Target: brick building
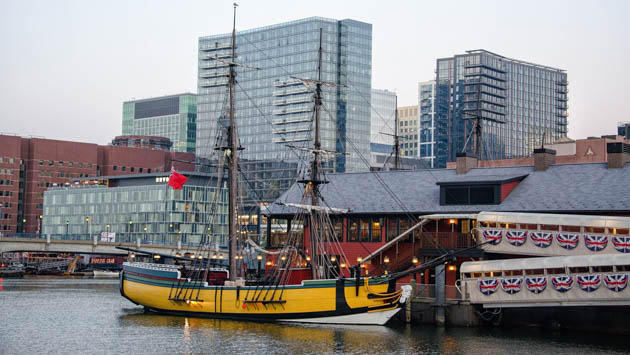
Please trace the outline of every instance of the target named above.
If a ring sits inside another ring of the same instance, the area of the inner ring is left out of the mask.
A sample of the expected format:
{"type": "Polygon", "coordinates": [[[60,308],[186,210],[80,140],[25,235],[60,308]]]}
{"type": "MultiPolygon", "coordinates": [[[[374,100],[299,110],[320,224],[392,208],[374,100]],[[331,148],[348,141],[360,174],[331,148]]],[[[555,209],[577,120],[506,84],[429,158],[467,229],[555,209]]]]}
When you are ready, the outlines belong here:
{"type": "Polygon", "coordinates": [[[103,146],[95,144],[4,135],[0,135],[0,233],[40,233],[44,192],[48,187],[69,184],[73,179],[92,178],[103,176],[147,173],[169,171],[173,165],[177,170],[194,171],[194,154],[142,148],[119,146],[103,146]]]}

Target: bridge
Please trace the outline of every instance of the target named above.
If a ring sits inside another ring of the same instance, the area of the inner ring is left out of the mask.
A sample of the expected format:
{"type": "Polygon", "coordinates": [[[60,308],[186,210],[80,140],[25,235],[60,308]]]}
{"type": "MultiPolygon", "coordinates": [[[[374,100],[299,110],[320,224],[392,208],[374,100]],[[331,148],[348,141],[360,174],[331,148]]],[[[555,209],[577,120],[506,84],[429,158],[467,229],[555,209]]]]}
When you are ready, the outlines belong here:
{"type": "MultiPolygon", "coordinates": [[[[140,249],[151,253],[172,255],[190,253],[195,254],[198,250],[198,244],[176,242],[178,243],[159,243],[143,240],[139,238],[135,240],[113,241],[103,241],[97,236],[57,235],[23,234],[5,234],[0,236],[0,253],[13,252],[41,252],[64,253],[91,254],[116,255],[128,255],[127,251],[116,248],[121,247],[140,249]]],[[[224,249],[210,251],[218,254],[216,256],[222,255],[227,260],[227,253],[224,249]]]]}

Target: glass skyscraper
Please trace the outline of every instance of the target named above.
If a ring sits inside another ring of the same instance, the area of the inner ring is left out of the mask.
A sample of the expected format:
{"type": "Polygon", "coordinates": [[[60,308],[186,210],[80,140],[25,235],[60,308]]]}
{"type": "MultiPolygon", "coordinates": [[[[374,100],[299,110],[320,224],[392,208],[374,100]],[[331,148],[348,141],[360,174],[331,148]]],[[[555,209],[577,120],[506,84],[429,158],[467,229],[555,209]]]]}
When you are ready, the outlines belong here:
{"type": "Polygon", "coordinates": [[[418,83],[419,113],[419,120],[420,124],[419,131],[419,153],[420,159],[424,162],[426,167],[434,168],[435,166],[435,121],[434,103],[435,97],[435,80],[423,82],[418,83]]]}
{"type": "MultiPolygon", "coordinates": [[[[272,201],[292,185],[301,173],[305,172],[305,151],[294,148],[312,147],[314,120],[313,108],[314,86],[298,79],[317,79],[318,53],[321,28],[323,32],[322,80],[331,84],[323,86],[323,103],[321,113],[321,135],[322,149],[339,153],[322,162],[325,170],[339,172],[364,171],[369,168],[363,161],[369,161],[370,148],[371,51],[372,25],[352,20],[337,20],[314,17],[285,23],[238,32],[236,38],[236,61],[244,66],[236,66],[237,78],[235,104],[240,145],[245,149],[240,152],[240,162],[249,187],[254,192],[249,197],[259,201],[272,201]]],[[[217,126],[220,118],[228,116],[228,63],[231,59],[231,33],[199,38],[198,82],[197,157],[213,159],[218,133],[217,126]]]]}
{"type": "Polygon", "coordinates": [[[195,94],[183,94],[123,102],[123,118],[122,135],[155,136],[170,138],[172,145],[172,151],[183,152],[195,152],[196,143],[196,123],[197,111],[195,94]]]}
{"type": "MultiPolygon", "coordinates": [[[[484,50],[473,50],[461,55],[437,60],[435,112],[435,141],[436,167],[445,167],[447,162],[455,161],[456,153],[462,152],[467,138],[473,128],[475,118],[480,117],[483,138],[481,159],[505,159],[532,155],[534,147],[540,147],[543,141],[548,144],[567,136],[568,83],[567,73],[563,70],[504,57],[484,50]]],[[[466,145],[466,151],[471,152],[474,144],[474,135],[466,145]]]]}
{"type": "Polygon", "coordinates": [[[394,135],[396,127],[395,120],[397,100],[396,93],[386,90],[372,89],[371,94],[371,134],[370,138],[371,160],[371,167],[374,171],[382,169],[386,159],[392,155],[394,140],[394,135]]]}

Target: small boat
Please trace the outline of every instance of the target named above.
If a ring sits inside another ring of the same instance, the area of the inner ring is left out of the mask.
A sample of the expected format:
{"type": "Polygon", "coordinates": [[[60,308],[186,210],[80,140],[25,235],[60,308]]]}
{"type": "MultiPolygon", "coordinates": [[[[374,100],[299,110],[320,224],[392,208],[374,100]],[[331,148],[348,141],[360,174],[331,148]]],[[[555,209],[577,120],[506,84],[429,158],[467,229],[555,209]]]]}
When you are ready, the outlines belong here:
{"type": "Polygon", "coordinates": [[[281,250],[267,251],[255,246],[260,251],[273,254],[276,262],[265,269],[265,275],[259,279],[245,281],[237,264],[240,252],[237,247],[237,239],[241,232],[238,226],[237,204],[239,147],[234,112],[235,67],[241,64],[235,62],[236,30],[232,31],[231,62],[215,59],[228,67],[229,123],[222,127],[225,137],[215,151],[221,151],[228,175],[228,202],[229,270],[211,265],[210,247],[201,248],[202,255],[192,258],[175,257],[171,259],[172,264],[165,263],[165,257],[156,258],[163,263],[125,262],[120,278],[120,293],[133,303],[144,306],[146,310],[166,314],[244,320],[369,325],[384,325],[394,316],[411,293],[411,287],[396,288],[396,278],[385,275],[372,277],[364,276],[360,265],[355,265],[344,256],[327,214],[336,210],[324,207],[319,192],[319,185],[325,182],[319,171],[321,164],[320,154],[325,154],[321,147],[319,131],[319,112],[322,99],[322,85],[335,85],[321,81],[322,51],[322,36],[320,28],[318,80],[298,79],[308,88],[313,88],[315,128],[310,175],[303,180],[304,188],[303,204],[291,204],[296,211],[296,217],[304,227],[304,234],[290,236],[281,250]]]}

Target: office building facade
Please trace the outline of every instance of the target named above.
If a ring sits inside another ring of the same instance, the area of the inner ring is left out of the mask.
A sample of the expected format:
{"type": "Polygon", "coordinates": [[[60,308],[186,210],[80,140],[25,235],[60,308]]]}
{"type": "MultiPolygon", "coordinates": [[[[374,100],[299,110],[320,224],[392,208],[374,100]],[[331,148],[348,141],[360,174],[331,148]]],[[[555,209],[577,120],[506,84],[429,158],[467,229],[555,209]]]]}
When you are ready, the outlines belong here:
{"type": "Polygon", "coordinates": [[[398,132],[400,145],[401,155],[405,157],[410,157],[417,158],[419,155],[419,111],[418,106],[406,106],[398,108],[398,132]]]}
{"type": "Polygon", "coordinates": [[[172,143],[172,151],[195,153],[196,141],[196,127],[197,111],[195,94],[186,93],[147,99],[128,101],[123,103],[122,135],[127,135],[167,137],[172,143]]]}
{"type": "Polygon", "coordinates": [[[389,163],[388,158],[392,156],[396,123],[395,120],[397,100],[396,93],[386,90],[372,89],[371,94],[370,146],[371,154],[371,170],[382,170],[385,164],[389,163]]]}
{"type": "Polygon", "coordinates": [[[194,244],[202,243],[225,245],[227,233],[227,189],[219,186],[216,206],[215,197],[217,190],[216,179],[207,174],[182,172],[189,178],[181,190],[176,190],[167,186],[170,173],[160,173],[97,177],[103,184],[82,184],[54,187],[44,192],[44,205],[43,234],[64,235],[76,239],[93,240],[94,237],[113,242],[134,242],[140,238],[144,244],[174,244],[178,242],[194,244]]]}
{"type": "Polygon", "coordinates": [[[434,109],[435,93],[435,80],[420,82],[418,86],[419,114],[419,158],[424,162],[426,167],[431,168],[435,168],[435,113],[434,109]]]}
{"type": "MultiPolygon", "coordinates": [[[[235,101],[239,140],[241,146],[240,161],[255,200],[271,201],[288,188],[304,168],[305,152],[291,147],[312,147],[314,122],[313,117],[313,84],[298,79],[317,79],[319,41],[322,28],[322,81],[331,84],[323,86],[323,103],[321,113],[321,135],[322,149],[339,153],[322,162],[325,170],[338,172],[367,170],[363,160],[369,160],[370,145],[371,47],[372,25],[352,20],[336,20],[314,17],[281,24],[241,31],[236,34],[236,60],[240,65],[236,67],[237,80],[235,101]]],[[[231,34],[223,34],[199,38],[197,153],[199,158],[212,158],[217,140],[220,118],[228,118],[228,95],[227,91],[228,65],[232,53],[231,34]]]]}
{"type": "MultiPolygon", "coordinates": [[[[173,167],[178,170],[194,170],[194,154],[159,150],[151,147],[141,148],[122,146],[102,146],[95,144],[4,135],[0,135],[0,233],[6,234],[17,233],[38,234],[42,232],[41,226],[46,217],[43,212],[44,191],[55,186],[64,186],[77,183],[76,179],[88,181],[98,181],[98,176],[141,174],[161,172],[168,172],[173,167]]],[[[123,141],[128,143],[133,137],[126,137],[123,141]]]]}
{"type": "Polygon", "coordinates": [[[540,147],[543,141],[548,144],[567,136],[568,85],[567,74],[564,70],[504,57],[485,50],[472,50],[463,54],[437,60],[435,111],[435,141],[436,167],[446,167],[446,162],[455,161],[456,153],[463,151],[465,145],[468,152],[473,152],[474,136],[466,143],[474,125],[474,121],[479,118],[482,130],[481,159],[503,159],[532,155],[534,147],[540,147]]]}

